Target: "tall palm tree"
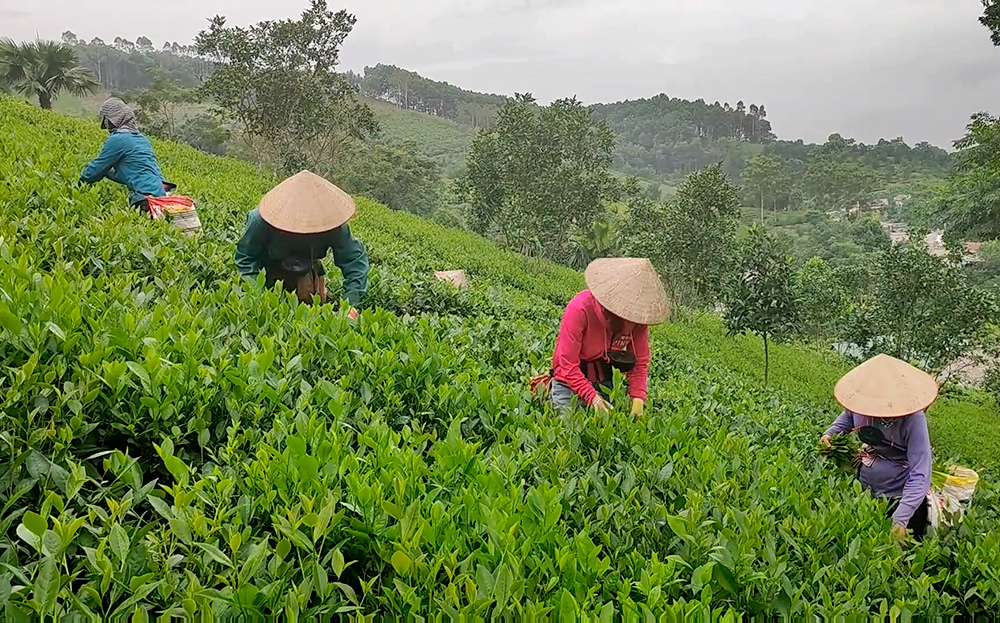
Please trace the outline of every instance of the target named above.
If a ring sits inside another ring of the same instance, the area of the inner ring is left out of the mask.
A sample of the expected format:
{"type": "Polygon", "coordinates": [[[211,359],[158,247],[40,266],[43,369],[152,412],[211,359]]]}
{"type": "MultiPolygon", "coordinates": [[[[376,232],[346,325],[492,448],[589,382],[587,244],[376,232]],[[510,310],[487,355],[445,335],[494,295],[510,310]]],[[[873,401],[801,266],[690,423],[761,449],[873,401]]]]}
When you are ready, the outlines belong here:
{"type": "Polygon", "coordinates": [[[77,95],[84,95],[96,92],[100,86],[90,72],[80,66],[77,54],[72,48],[57,42],[39,40],[34,42],[17,43],[10,39],[2,39],[0,43],[0,83],[26,96],[36,96],[42,109],[51,109],[53,101],[59,93],[65,91],[77,95]]]}

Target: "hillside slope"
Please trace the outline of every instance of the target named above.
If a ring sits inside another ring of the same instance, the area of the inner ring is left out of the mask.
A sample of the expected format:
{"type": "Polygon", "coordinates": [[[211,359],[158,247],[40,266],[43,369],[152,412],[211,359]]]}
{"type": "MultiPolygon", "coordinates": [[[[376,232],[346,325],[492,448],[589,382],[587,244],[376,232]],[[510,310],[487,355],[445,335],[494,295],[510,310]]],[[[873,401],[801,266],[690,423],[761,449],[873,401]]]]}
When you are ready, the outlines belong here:
{"type": "Polygon", "coordinates": [[[461,125],[448,119],[403,109],[388,103],[372,99],[365,100],[374,110],[382,129],[382,136],[388,140],[411,141],[416,143],[420,151],[435,161],[441,168],[442,175],[447,178],[456,178],[464,167],[469,148],[477,132],[470,127],[461,125]]]}
{"type": "MultiPolygon", "coordinates": [[[[124,194],[110,183],[75,189],[76,174],[105,136],[93,123],[72,120],[0,98],[0,331],[2,464],[0,515],[5,617],[89,614],[112,619],[133,614],[191,616],[211,608],[219,618],[256,616],[306,620],[349,612],[487,617],[496,612],[517,619],[550,614],[574,621],[578,615],[698,617],[730,610],[755,614],[833,617],[869,611],[937,616],[993,612],[1000,604],[1000,532],[995,491],[984,486],[961,531],[902,550],[891,543],[882,507],[815,456],[816,438],[835,413],[828,393],[844,363],[792,347],[777,348],[773,390],[756,382],[757,351],[752,341],[730,340],[712,318],[686,320],[655,330],[650,414],[637,424],[620,412],[599,419],[580,412],[562,420],[526,393],[529,374],[546,369],[562,305],[583,285],[579,273],[500,250],[487,242],[362,200],[353,228],[368,248],[374,268],[368,307],[356,327],[332,307],[309,308],[233,276],[232,252],[246,213],[277,180],[247,165],[165,142],[155,145],[166,175],[199,202],[204,234],[188,241],[167,224],[144,221],[124,207],[124,194]],[[475,287],[461,294],[433,281],[430,270],[468,269],[475,287]]],[[[948,428],[973,407],[958,398],[935,407],[931,414],[938,451],[985,467],[990,422],[978,422],[975,444],[948,428]]]]}

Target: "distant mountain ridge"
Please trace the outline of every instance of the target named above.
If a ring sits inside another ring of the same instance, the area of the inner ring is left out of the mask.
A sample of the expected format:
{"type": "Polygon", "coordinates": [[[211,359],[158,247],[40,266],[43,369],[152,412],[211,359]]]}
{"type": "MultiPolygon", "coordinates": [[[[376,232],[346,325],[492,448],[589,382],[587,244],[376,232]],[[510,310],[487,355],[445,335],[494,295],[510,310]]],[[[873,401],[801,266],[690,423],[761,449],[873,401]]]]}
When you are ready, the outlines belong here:
{"type": "MultiPolygon", "coordinates": [[[[693,171],[717,162],[724,162],[727,173],[738,177],[751,157],[763,153],[794,163],[818,156],[836,154],[860,161],[884,172],[883,179],[898,181],[917,175],[944,175],[951,165],[951,156],[944,150],[924,142],[911,147],[899,137],[869,145],[833,134],[826,144],[811,144],[801,141],[778,140],[764,104],[716,102],[709,104],[704,99],[688,100],[660,94],[653,97],[590,105],[596,117],[606,122],[619,139],[615,165],[619,171],[652,180],[674,181],[693,171]]],[[[378,64],[364,69],[363,74],[348,72],[351,79],[365,97],[389,103],[399,108],[443,118],[473,129],[489,128],[497,111],[510,97],[466,90],[446,82],[428,79],[414,72],[391,65],[378,64]]]]}
{"type": "MultiPolygon", "coordinates": [[[[646,98],[590,105],[595,117],[606,122],[618,138],[614,167],[618,172],[672,185],[694,170],[722,161],[726,172],[738,180],[751,158],[764,153],[785,162],[790,172],[802,172],[806,161],[828,155],[873,167],[885,183],[905,182],[916,176],[943,176],[951,169],[951,157],[943,150],[923,142],[911,147],[900,139],[882,140],[871,146],[835,134],[823,145],[777,139],[764,104],[694,101],[661,94],[646,98]]],[[[378,113],[388,139],[412,140],[441,166],[444,174],[450,178],[460,172],[467,148],[476,131],[491,127],[498,109],[511,97],[472,91],[392,65],[378,64],[346,75],[366,99],[386,103],[378,113]]],[[[83,63],[93,71],[106,91],[116,94],[149,87],[159,75],[188,88],[201,84],[214,66],[189,46],[168,43],[159,48],[143,36],[133,43],[118,37],[111,45],[97,38],[87,42],[67,30],[62,40],[76,49],[83,63]]]]}

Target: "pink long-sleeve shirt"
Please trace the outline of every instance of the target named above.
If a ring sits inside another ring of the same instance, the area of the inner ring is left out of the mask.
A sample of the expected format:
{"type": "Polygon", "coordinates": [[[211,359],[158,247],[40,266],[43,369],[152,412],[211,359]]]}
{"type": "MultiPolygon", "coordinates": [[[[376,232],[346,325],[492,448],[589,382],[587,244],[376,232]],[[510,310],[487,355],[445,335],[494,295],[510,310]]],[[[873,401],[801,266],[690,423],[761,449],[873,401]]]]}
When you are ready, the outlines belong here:
{"type": "Polygon", "coordinates": [[[610,349],[631,351],[637,360],[634,368],[626,375],[630,397],[646,401],[647,397],[648,367],[650,362],[649,331],[647,326],[624,321],[620,331],[613,336],[608,315],[589,290],[584,290],[571,300],[563,315],[552,362],[553,378],[566,384],[589,406],[599,393],[581,370],[581,362],[605,360],[605,353],[610,349]]]}

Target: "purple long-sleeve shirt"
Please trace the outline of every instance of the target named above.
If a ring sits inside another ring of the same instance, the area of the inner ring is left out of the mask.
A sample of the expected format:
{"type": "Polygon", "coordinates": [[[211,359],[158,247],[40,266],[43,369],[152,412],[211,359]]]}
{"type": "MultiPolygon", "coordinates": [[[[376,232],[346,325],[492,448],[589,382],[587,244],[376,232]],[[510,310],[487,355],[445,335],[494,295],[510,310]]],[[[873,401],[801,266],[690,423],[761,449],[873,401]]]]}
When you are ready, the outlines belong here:
{"type": "Polygon", "coordinates": [[[862,464],[858,477],[863,486],[879,496],[901,499],[893,515],[894,524],[906,526],[920,505],[924,503],[931,483],[932,455],[925,413],[920,411],[910,416],[881,421],[891,423],[884,427],[877,419],[844,411],[825,433],[831,436],[848,433],[863,426],[873,426],[881,430],[885,439],[905,450],[881,446],[875,449],[878,455],[871,465],[862,464]]]}

